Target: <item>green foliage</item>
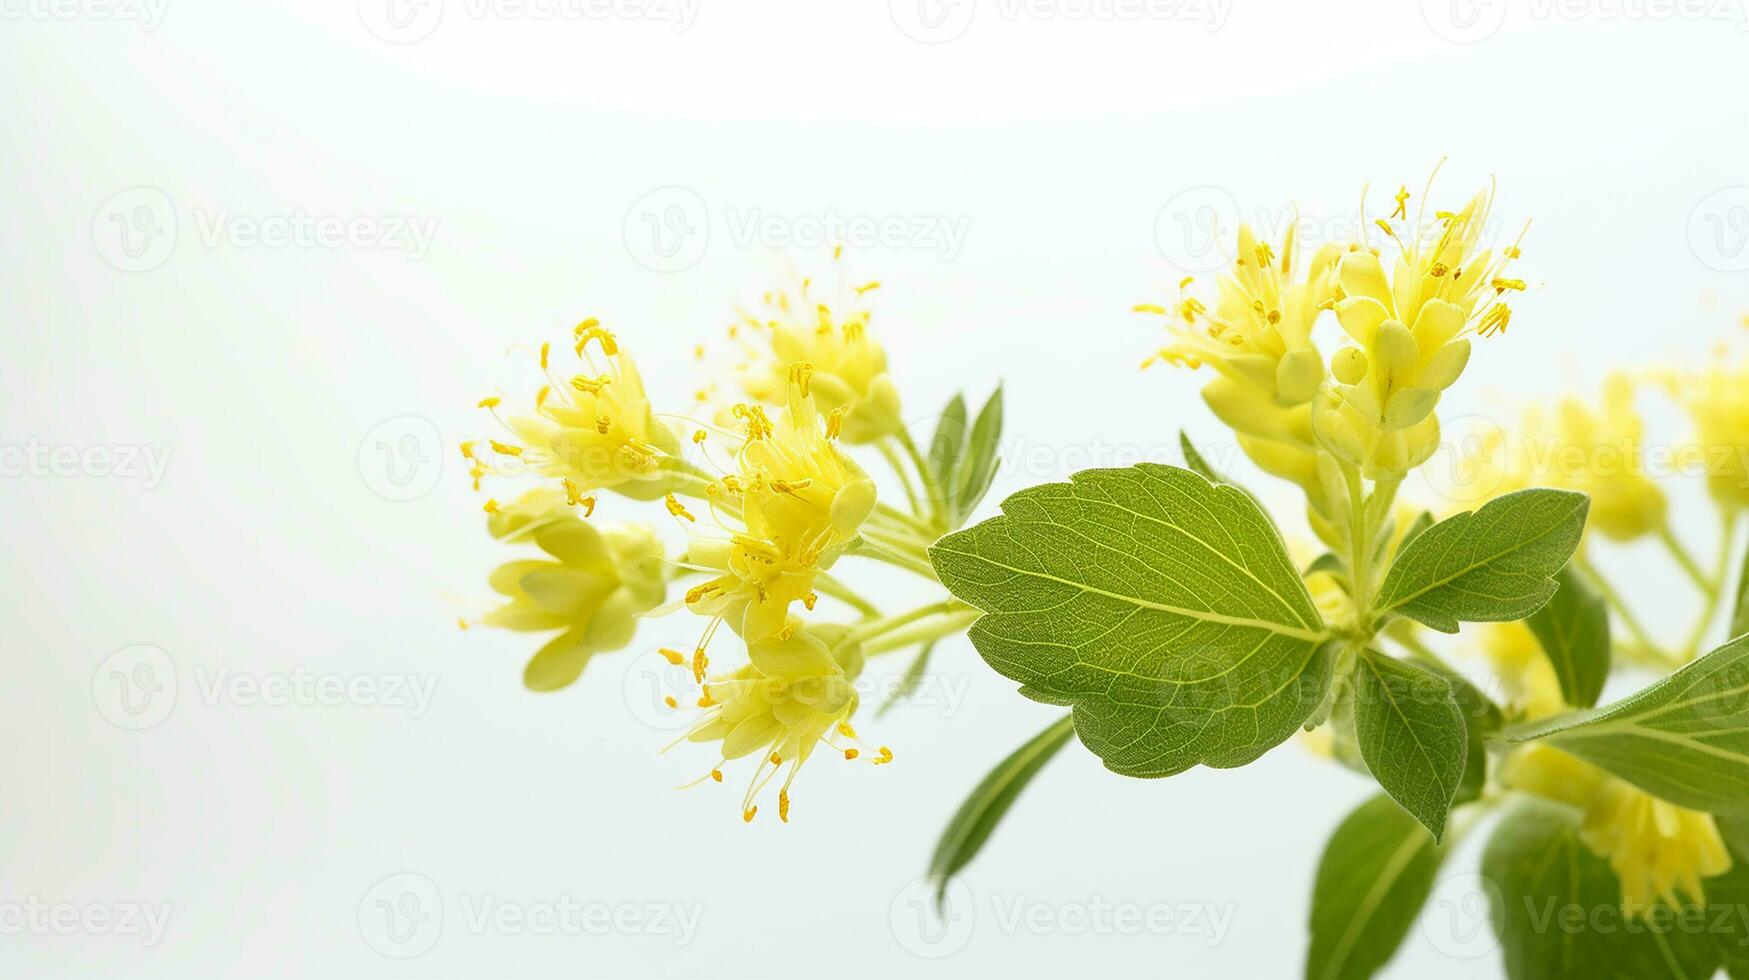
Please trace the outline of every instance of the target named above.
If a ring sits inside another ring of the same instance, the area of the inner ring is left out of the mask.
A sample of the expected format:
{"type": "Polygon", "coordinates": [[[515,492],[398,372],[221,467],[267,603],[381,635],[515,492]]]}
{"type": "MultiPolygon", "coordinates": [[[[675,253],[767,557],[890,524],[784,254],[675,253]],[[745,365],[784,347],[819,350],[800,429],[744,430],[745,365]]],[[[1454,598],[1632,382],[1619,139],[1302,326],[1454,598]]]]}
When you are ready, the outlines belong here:
{"type": "Polygon", "coordinates": [[[945,891],[948,880],[975,857],[1019,795],[1043,767],[1069,740],[1073,732],[1072,718],[1064,717],[1047,728],[1003,760],[979,783],[950,820],[932,856],[928,873],[936,882],[938,904],[945,891]]]}
{"type": "Polygon", "coordinates": [[[947,512],[942,516],[951,528],[958,528],[985,497],[993,481],[1000,461],[997,455],[1003,424],[1002,390],[999,385],[980,410],[976,419],[968,429],[966,404],[962,395],[956,395],[945,408],[931,441],[928,459],[935,481],[942,489],[947,512]]]}
{"type": "Polygon", "coordinates": [[[1605,600],[1575,569],[1568,567],[1558,577],[1559,587],[1552,600],[1526,620],[1554,668],[1566,702],[1577,707],[1590,707],[1596,704],[1608,677],[1611,655],[1609,615],[1605,600]]]}
{"type": "Polygon", "coordinates": [[[1510,742],[1541,740],[1603,768],[1664,799],[1686,807],[1710,811],[1729,811],[1749,808],[1749,637],[1740,637],[1613,705],[1559,716],[1507,730],[1510,742]]]}
{"type": "Polygon", "coordinates": [[[1354,710],[1358,746],[1368,767],[1385,791],[1430,831],[1436,841],[1443,836],[1447,815],[1471,759],[1464,710],[1459,704],[1449,680],[1369,649],[1359,653],[1354,710]]]}
{"type": "Polygon", "coordinates": [[[1083,471],[1070,480],[1026,489],[1003,501],[1003,515],[939,540],[930,551],[938,576],[953,594],[987,613],[969,631],[975,646],[992,668],[1023,685],[1022,693],[1039,701],[1073,706],[1076,731],[1113,771],[1140,777],[1168,776],[1200,763],[1218,767],[1243,766],[1291,735],[1322,703],[1331,675],[1330,635],[1271,522],[1245,492],[1178,467],[1142,463],[1130,468],[1083,471]]]}
{"type": "Polygon", "coordinates": [[[1558,589],[1555,577],[1577,548],[1590,501],[1582,494],[1537,488],[1505,495],[1486,503],[1479,510],[1454,516],[1419,533],[1402,549],[1381,586],[1376,605],[1378,612],[1396,612],[1443,632],[1456,633],[1460,622],[1508,621],[1527,617],[1548,602],[1558,589]]]}
{"type": "Polygon", "coordinates": [[[1749,548],[1746,548],[1742,567],[1739,574],[1738,593],[1731,623],[1731,638],[1749,634],[1749,548]]]}
{"type": "Polygon", "coordinates": [[[1619,881],[1605,860],[1594,855],[1579,839],[1577,814],[1569,809],[1533,800],[1511,811],[1494,831],[1483,858],[1483,880],[1495,887],[1493,922],[1502,940],[1505,967],[1511,980],[1600,980],[1604,978],[1675,978],[1705,980],[1719,967],[1720,953],[1708,930],[1712,919],[1704,908],[1681,913],[1662,904],[1646,911],[1641,919],[1623,917],[1619,881]]]}
{"type": "Polygon", "coordinates": [[[1365,980],[1383,966],[1394,954],[1428,898],[1445,853],[1422,826],[1389,797],[1379,795],[1360,806],[1340,824],[1328,842],[1317,869],[1310,918],[1311,940],[1305,970],[1306,980],[1365,980]]]}

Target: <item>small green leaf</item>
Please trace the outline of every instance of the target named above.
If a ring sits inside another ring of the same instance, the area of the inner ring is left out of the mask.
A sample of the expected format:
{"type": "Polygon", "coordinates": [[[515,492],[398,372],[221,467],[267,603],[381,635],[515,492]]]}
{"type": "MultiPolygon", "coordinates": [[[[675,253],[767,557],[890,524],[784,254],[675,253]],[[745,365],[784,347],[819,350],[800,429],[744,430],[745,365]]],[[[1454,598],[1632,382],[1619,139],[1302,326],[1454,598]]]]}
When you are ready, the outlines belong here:
{"type": "Polygon", "coordinates": [[[1465,769],[1453,802],[1453,807],[1480,798],[1486,783],[1487,768],[1486,735],[1500,730],[1505,716],[1502,709],[1463,676],[1442,666],[1424,662],[1420,665],[1448,681],[1465,718],[1468,744],[1465,769]]]}
{"type": "Polygon", "coordinates": [[[979,412],[969,435],[964,457],[957,466],[952,482],[945,487],[948,506],[953,514],[953,526],[958,527],[974,511],[988,491],[994,479],[999,461],[997,454],[1003,426],[1003,404],[1002,389],[999,384],[979,412]]]}
{"type": "Polygon", "coordinates": [[[1195,447],[1186,434],[1182,429],[1180,435],[1180,442],[1182,454],[1187,468],[1200,475],[1212,483],[1225,483],[1230,482],[1210,465],[1195,447]]]}
{"type": "Polygon", "coordinates": [[[1141,777],[1168,776],[1200,763],[1223,768],[1245,765],[1291,735],[1322,702],[1330,680],[1329,633],[1270,521],[1243,492],[1180,468],[1146,463],[1128,468],[1083,471],[1066,483],[1042,484],[1006,498],[1002,515],[941,539],[929,549],[936,571],[952,594],[986,612],[969,633],[982,658],[1036,701],[1073,706],[1076,729],[1083,742],[1117,773],[1141,777]]]}
{"type": "Polygon", "coordinates": [[[1475,511],[1456,515],[1421,532],[1401,551],[1386,576],[1376,604],[1380,612],[1395,611],[1442,632],[1456,633],[1461,621],[1488,622],[1522,619],[1543,606],[1558,590],[1554,578],[1575,551],[1583,529],[1589,501],[1583,494],[1545,489],[1531,489],[1500,496],[1475,511]]]}
{"type": "Polygon", "coordinates": [[[1306,980],[1366,980],[1391,959],[1429,896],[1444,853],[1425,829],[1390,798],[1381,794],[1364,803],[1342,822],[1328,841],[1317,869],[1310,918],[1311,941],[1305,971],[1306,980]]]}
{"type": "Polygon", "coordinates": [[[931,469],[940,485],[944,487],[954,486],[953,477],[969,434],[967,423],[967,408],[962,394],[956,394],[944,409],[932,437],[928,459],[931,469]]]}
{"type": "Polygon", "coordinates": [[[936,643],[932,641],[924,645],[908,665],[890,695],[876,711],[876,718],[882,717],[895,706],[910,696],[915,690],[924,675],[936,643]]]}
{"type": "Polygon", "coordinates": [[[1064,717],[1030,740],[1001,762],[978,784],[949,821],[931,859],[928,875],[936,880],[937,902],[941,900],[949,879],[973,859],[1021,792],[1041,769],[1068,741],[1073,732],[1072,718],[1064,717]]]}
{"type": "Polygon", "coordinates": [[[1385,791],[1432,833],[1436,841],[1443,836],[1447,815],[1469,763],[1470,747],[1464,713],[1448,680],[1373,650],[1362,650],[1358,659],[1354,710],[1357,739],[1364,761],[1385,791]]]}
{"type": "Polygon", "coordinates": [[[1505,734],[1510,742],[1542,741],[1599,766],[1672,803],[1706,811],[1749,810],[1749,639],[1748,635],[1732,641],[1636,693],[1614,704],[1509,728],[1505,734]]]}
{"type": "Polygon", "coordinates": [[[1580,841],[1578,817],[1574,811],[1532,799],[1508,814],[1493,833],[1483,857],[1483,880],[1495,887],[1493,925],[1502,939],[1506,971],[1510,980],[1601,980],[1605,978],[1669,978],[1673,980],[1707,980],[1721,965],[1718,950],[1706,932],[1704,915],[1699,929],[1690,928],[1670,906],[1654,906],[1638,919],[1624,919],[1619,882],[1606,860],[1595,855],[1580,841]]]}
{"type": "Polygon", "coordinates": [[[1559,589],[1549,603],[1525,620],[1555,670],[1566,702],[1577,707],[1590,707],[1595,705],[1602,691],[1610,669],[1611,647],[1608,610],[1605,601],[1575,569],[1568,567],[1558,575],[1559,589]]]}

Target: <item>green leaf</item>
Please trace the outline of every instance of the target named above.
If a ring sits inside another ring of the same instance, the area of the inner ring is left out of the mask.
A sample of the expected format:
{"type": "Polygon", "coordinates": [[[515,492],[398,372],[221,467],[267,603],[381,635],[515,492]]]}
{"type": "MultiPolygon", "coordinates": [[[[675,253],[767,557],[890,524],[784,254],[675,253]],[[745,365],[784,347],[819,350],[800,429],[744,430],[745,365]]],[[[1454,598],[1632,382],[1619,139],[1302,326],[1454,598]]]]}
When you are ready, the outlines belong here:
{"type": "Polygon", "coordinates": [[[915,690],[924,675],[936,643],[932,641],[923,646],[904,671],[891,694],[876,711],[876,719],[882,717],[895,706],[910,696],[915,690]]]}
{"type": "Polygon", "coordinates": [[[1181,430],[1180,435],[1180,444],[1186,467],[1212,483],[1229,483],[1225,476],[1214,469],[1204,458],[1189,439],[1187,433],[1181,430]]]}
{"type": "Polygon", "coordinates": [[[1506,729],[1509,742],[1540,740],[1599,766],[1659,797],[1681,806],[1708,811],[1731,811],[1749,809],[1749,637],[1740,637],[1624,699],[1604,707],[1570,713],[1506,729]]]}
{"type": "Polygon", "coordinates": [[[1141,777],[1168,776],[1200,763],[1223,768],[1244,765],[1285,739],[1321,704],[1331,678],[1330,635],[1270,521],[1242,491],[1176,467],[1144,463],[1130,468],[1092,470],[1016,493],[1003,501],[1003,515],[938,540],[929,550],[937,573],[950,592],[987,613],[969,631],[981,657],[1035,700],[1073,706],[1076,729],[1083,742],[1117,773],[1141,777]]]}
{"type": "Polygon", "coordinates": [[[962,394],[956,394],[944,409],[931,440],[928,460],[932,471],[940,485],[944,487],[954,486],[952,480],[969,434],[967,426],[967,408],[962,394]]]}
{"type": "Polygon", "coordinates": [[[1339,825],[1326,846],[1316,872],[1310,919],[1311,940],[1305,971],[1306,980],[1366,980],[1391,959],[1429,896],[1444,853],[1425,829],[1389,797],[1380,794],[1360,806],[1339,825]]]}
{"type": "Polygon", "coordinates": [[[1602,691],[1610,670],[1611,646],[1608,609],[1604,599],[1575,569],[1568,567],[1558,575],[1558,590],[1549,602],[1526,620],[1554,668],[1566,702],[1577,707],[1590,707],[1595,705],[1602,691]]]}
{"type": "Polygon", "coordinates": [[[1574,552],[1584,526],[1589,500],[1583,494],[1545,489],[1533,489],[1502,495],[1475,511],[1456,515],[1421,532],[1402,550],[1384,579],[1376,604],[1380,612],[1395,611],[1442,632],[1456,633],[1461,621],[1484,622],[1517,620],[1533,614],[1557,592],[1555,577],[1574,552]]]}
{"type": "Polygon", "coordinates": [[[1355,726],[1360,751],[1371,772],[1388,794],[1432,833],[1436,841],[1443,836],[1447,815],[1469,763],[1470,744],[1464,715],[1449,680],[1373,650],[1362,650],[1359,656],[1356,674],[1355,726]]]}
{"type": "Polygon", "coordinates": [[[1464,773],[1453,801],[1453,806],[1479,799],[1486,783],[1487,754],[1485,742],[1487,735],[1500,729],[1504,720],[1503,710],[1463,676],[1443,666],[1424,662],[1420,665],[1447,680],[1465,718],[1467,734],[1467,749],[1464,773]]]}
{"type": "Polygon", "coordinates": [[[1415,539],[1435,524],[1435,519],[1432,512],[1423,510],[1414,520],[1406,531],[1398,546],[1399,553],[1415,539]]]}
{"type": "Polygon", "coordinates": [[[948,507],[953,513],[953,526],[958,527],[973,512],[987,493],[994,479],[999,461],[997,454],[1003,426],[1003,406],[1002,389],[999,384],[979,412],[971,430],[963,457],[957,466],[952,481],[945,485],[948,507]]]}
{"type": "Polygon", "coordinates": [[[1073,731],[1072,718],[1064,717],[1030,740],[1001,762],[979,783],[950,820],[932,856],[928,873],[936,882],[938,905],[950,878],[973,859],[1019,795],[1042,768],[1068,741],[1073,731]]]}
{"type": "Polygon", "coordinates": [[[1502,939],[1506,971],[1511,980],[1580,980],[1674,978],[1705,980],[1719,967],[1719,952],[1706,934],[1704,914],[1698,927],[1666,905],[1653,906],[1642,919],[1623,919],[1619,881],[1605,860],[1596,856],[1580,841],[1576,812],[1534,799],[1509,813],[1493,833],[1483,858],[1483,877],[1495,887],[1494,927],[1502,939]]]}

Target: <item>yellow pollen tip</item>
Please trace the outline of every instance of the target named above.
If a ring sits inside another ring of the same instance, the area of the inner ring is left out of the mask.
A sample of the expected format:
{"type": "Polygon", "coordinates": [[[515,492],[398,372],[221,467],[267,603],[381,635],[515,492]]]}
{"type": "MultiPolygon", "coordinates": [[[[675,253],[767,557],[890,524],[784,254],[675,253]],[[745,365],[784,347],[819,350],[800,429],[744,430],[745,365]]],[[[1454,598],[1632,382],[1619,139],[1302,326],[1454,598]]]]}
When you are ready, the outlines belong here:
{"type": "Polygon", "coordinates": [[[540,365],[543,371],[548,368],[551,343],[543,343],[540,349],[540,365]]]}
{"type": "Polygon", "coordinates": [[[877,765],[881,765],[889,763],[893,760],[894,756],[890,748],[883,746],[879,748],[879,758],[873,760],[873,764],[877,765]]]}
{"type": "Polygon", "coordinates": [[[685,655],[681,652],[670,648],[661,648],[657,652],[671,664],[678,666],[683,665],[686,661],[685,655]]]}
{"type": "Polygon", "coordinates": [[[710,775],[715,782],[721,783],[723,780],[723,775],[720,769],[716,768],[712,768],[710,775]]]}
{"type": "Polygon", "coordinates": [[[483,506],[483,510],[489,514],[496,514],[500,513],[500,507],[498,503],[495,499],[488,499],[483,506]]]}
{"type": "Polygon", "coordinates": [[[691,665],[695,683],[702,683],[709,662],[704,647],[699,647],[694,652],[691,665]]]}
{"type": "Polygon", "coordinates": [[[524,453],[522,447],[507,444],[494,440],[489,440],[492,449],[496,452],[504,455],[515,456],[520,456],[524,453]]]}
{"type": "Polygon", "coordinates": [[[501,399],[496,396],[492,396],[479,400],[477,407],[487,409],[495,408],[501,403],[501,399]]]}
{"type": "Polygon", "coordinates": [[[844,737],[853,739],[857,738],[857,734],[847,721],[840,721],[835,729],[844,737]]]}
{"type": "Polygon", "coordinates": [[[779,806],[780,820],[787,823],[790,807],[790,799],[787,791],[780,789],[779,796],[779,806]]]}
{"type": "Polygon", "coordinates": [[[855,291],[860,295],[882,288],[880,281],[871,281],[860,286],[856,287],[855,291]]]}
{"type": "Polygon", "coordinates": [[[470,625],[465,618],[458,617],[457,622],[458,627],[462,630],[469,630],[470,625]]]}
{"type": "Polygon", "coordinates": [[[782,759],[778,753],[772,752],[769,758],[773,765],[781,765],[782,759]]]}
{"type": "Polygon", "coordinates": [[[758,809],[757,804],[745,810],[743,814],[743,820],[747,823],[751,823],[757,813],[758,809]]]}
{"type": "Polygon", "coordinates": [[[672,696],[665,696],[664,699],[665,704],[671,709],[674,709],[678,707],[678,701],[672,696]]]}
{"type": "Polygon", "coordinates": [[[463,457],[471,460],[475,459],[474,452],[474,443],[470,441],[465,441],[460,444],[460,450],[463,457]]]}
{"type": "Polygon", "coordinates": [[[843,753],[846,760],[854,760],[860,755],[859,750],[855,748],[846,748],[843,753]]]}
{"type": "Polygon", "coordinates": [[[668,493],[665,498],[665,507],[671,515],[684,519],[689,522],[696,522],[696,518],[678,500],[673,493],[668,493]]]}
{"type": "Polygon", "coordinates": [[[1507,290],[1522,291],[1526,289],[1526,284],[1524,280],[1511,278],[1494,278],[1491,283],[1497,294],[1502,293],[1507,290]]]}
{"type": "Polygon", "coordinates": [[[700,429],[692,434],[691,441],[695,444],[701,444],[705,442],[707,437],[707,433],[706,430],[700,429]]]}
{"type": "Polygon", "coordinates": [[[1138,313],[1158,315],[1166,315],[1166,309],[1162,306],[1155,304],[1138,304],[1132,307],[1132,312],[1138,313]]]}

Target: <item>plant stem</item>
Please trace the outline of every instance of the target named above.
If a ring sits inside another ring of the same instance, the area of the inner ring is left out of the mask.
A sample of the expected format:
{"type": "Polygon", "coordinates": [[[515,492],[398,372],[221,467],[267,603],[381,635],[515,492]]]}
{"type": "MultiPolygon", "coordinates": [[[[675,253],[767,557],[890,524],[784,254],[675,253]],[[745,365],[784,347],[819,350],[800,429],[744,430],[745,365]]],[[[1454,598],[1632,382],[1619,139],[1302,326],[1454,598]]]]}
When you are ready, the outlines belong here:
{"type": "Polygon", "coordinates": [[[899,478],[911,509],[915,513],[920,512],[920,504],[916,489],[898,454],[887,440],[882,440],[875,445],[886,460],[893,471],[899,478]]]}
{"type": "Polygon", "coordinates": [[[907,570],[934,581],[939,581],[934,572],[933,567],[926,559],[918,557],[882,540],[868,535],[866,527],[862,537],[863,547],[848,553],[884,563],[907,570]]]}
{"type": "Polygon", "coordinates": [[[1714,579],[1709,578],[1675,535],[1667,522],[1659,527],[1657,534],[1660,540],[1683,570],[1709,599],[1709,609],[1711,605],[1710,600],[1716,598],[1720,588],[1714,579]]]}
{"type": "Polygon", "coordinates": [[[1628,606],[1623,597],[1603,575],[1582,555],[1576,555],[1572,560],[1575,566],[1585,573],[1603,595],[1607,603],[1616,613],[1642,647],[1667,661],[1672,659],[1649,634],[1641,622],[1628,606]]]}
{"type": "Polygon", "coordinates": [[[981,615],[977,610],[942,615],[937,622],[920,623],[908,629],[896,631],[864,644],[863,653],[867,657],[902,649],[941,638],[965,629],[981,615]]]}
{"type": "Polygon", "coordinates": [[[1358,624],[1367,624],[1371,618],[1371,553],[1366,504],[1359,467],[1345,463],[1343,470],[1350,498],[1350,573],[1358,624]]]}
{"type": "Polygon", "coordinates": [[[820,572],[816,575],[815,584],[819,592],[845,603],[868,619],[878,618],[881,614],[880,610],[849,587],[826,572],[820,572]]]}
{"type": "Polygon", "coordinates": [[[909,514],[883,503],[877,502],[873,516],[883,519],[895,525],[903,527],[927,539],[931,544],[939,533],[939,529],[909,514]]]}
{"type": "Polygon", "coordinates": [[[931,517],[936,525],[946,527],[948,522],[946,501],[942,488],[932,472],[930,465],[921,453],[910,435],[908,429],[900,428],[896,434],[895,439],[911,460],[929,500],[931,517]]]}
{"type": "Polygon", "coordinates": [[[852,629],[842,638],[844,643],[862,643],[890,633],[900,628],[930,617],[957,612],[975,611],[968,605],[958,600],[949,598],[901,613],[885,617],[852,629]]]}
{"type": "MultiPolygon", "coordinates": [[[[1725,594],[1723,586],[1729,571],[1729,563],[1732,556],[1736,527],[1735,512],[1728,512],[1722,517],[1721,538],[1713,574],[1709,580],[1712,584],[1711,589],[1706,591],[1703,601],[1703,610],[1682,650],[1681,662],[1690,661],[1698,655],[1707,633],[1717,616],[1725,594]]],[[[1679,542],[1670,534],[1666,524],[1665,532],[1668,536],[1668,543],[1679,548],[1679,542]]]]}

